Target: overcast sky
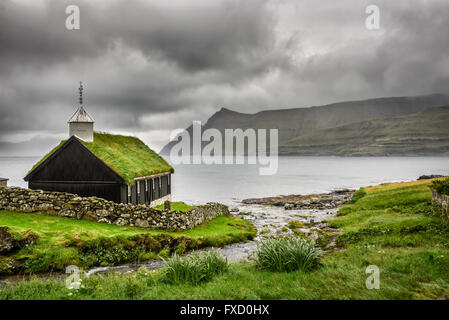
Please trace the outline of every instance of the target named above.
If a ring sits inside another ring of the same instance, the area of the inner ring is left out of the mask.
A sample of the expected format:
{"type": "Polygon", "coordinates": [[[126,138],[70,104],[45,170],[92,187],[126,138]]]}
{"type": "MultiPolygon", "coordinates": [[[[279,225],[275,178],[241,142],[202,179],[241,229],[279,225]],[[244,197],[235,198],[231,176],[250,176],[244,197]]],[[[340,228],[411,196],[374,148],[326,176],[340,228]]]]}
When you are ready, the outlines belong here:
{"type": "Polygon", "coordinates": [[[346,100],[434,93],[449,93],[449,0],[423,1],[337,0],[249,0],[121,1],[1,0],[0,5],[0,141],[20,142],[37,136],[65,138],[67,134],[67,121],[77,108],[79,80],[85,83],[85,108],[96,121],[96,130],[137,135],[158,151],[167,140],[172,129],[187,127],[194,120],[205,120],[222,107],[238,111],[254,113],[261,110],[310,106],[346,100]],[[367,4],[377,4],[380,9],[380,31],[368,30],[365,26],[367,4]],[[67,30],[65,8],[72,4],[80,6],[81,30],[67,30]]]}

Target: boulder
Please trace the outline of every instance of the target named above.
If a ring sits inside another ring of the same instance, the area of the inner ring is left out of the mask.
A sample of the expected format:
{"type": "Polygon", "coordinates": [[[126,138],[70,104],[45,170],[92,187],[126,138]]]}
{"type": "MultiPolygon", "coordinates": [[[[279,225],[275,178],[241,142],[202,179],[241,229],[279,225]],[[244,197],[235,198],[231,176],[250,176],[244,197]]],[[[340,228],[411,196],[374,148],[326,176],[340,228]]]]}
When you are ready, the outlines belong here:
{"type": "Polygon", "coordinates": [[[147,220],[137,219],[135,222],[135,226],[137,227],[144,228],[149,228],[150,226],[147,220]]]}
{"type": "Polygon", "coordinates": [[[1,226],[0,229],[0,255],[5,254],[13,250],[15,246],[15,240],[9,228],[5,226],[1,226]]]}
{"type": "Polygon", "coordinates": [[[291,203],[287,203],[284,205],[284,209],[287,210],[293,210],[295,207],[295,205],[291,203]]]}
{"type": "Polygon", "coordinates": [[[23,237],[19,242],[21,247],[27,246],[31,246],[35,244],[38,238],[37,234],[30,230],[28,231],[27,231],[23,237]]]}

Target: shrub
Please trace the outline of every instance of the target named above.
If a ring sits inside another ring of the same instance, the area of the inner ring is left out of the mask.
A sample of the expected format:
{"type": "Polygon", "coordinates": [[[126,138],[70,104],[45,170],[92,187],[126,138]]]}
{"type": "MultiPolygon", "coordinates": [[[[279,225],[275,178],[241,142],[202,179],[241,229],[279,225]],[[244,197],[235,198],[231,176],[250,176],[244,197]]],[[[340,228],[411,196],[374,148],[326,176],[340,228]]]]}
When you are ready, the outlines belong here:
{"type": "Polygon", "coordinates": [[[206,252],[193,253],[183,259],[175,253],[172,258],[166,261],[166,265],[164,268],[163,280],[170,283],[187,283],[197,284],[201,282],[205,282],[210,280],[217,275],[223,274],[228,271],[229,265],[227,259],[221,255],[215,250],[211,250],[206,252]]]}
{"type": "Polygon", "coordinates": [[[442,180],[434,180],[430,186],[431,189],[441,194],[449,195],[449,178],[442,180]]]}
{"type": "Polygon", "coordinates": [[[266,241],[260,242],[255,253],[255,261],[258,268],[271,271],[278,271],[289,272],[297,270],[308,271],[312,270],[320,265],[320,258],[322,253],[321,249],[318,248],[313,240],[298,238],[283,238],[279,239],[271,239],[266,241]]]}

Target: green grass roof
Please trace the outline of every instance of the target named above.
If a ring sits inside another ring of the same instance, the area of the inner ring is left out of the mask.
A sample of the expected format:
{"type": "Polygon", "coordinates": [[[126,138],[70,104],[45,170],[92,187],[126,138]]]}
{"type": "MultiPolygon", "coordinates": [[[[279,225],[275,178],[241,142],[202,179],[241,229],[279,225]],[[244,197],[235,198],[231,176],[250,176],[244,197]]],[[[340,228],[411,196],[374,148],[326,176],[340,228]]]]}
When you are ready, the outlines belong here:
{"type": "MultiPolygon", "coordinates": [[[[133,184],[136,177],[146,176],[166,172],[174,172],[173,168],[158,154],[152,150],[136,137],[94,132],[94,142],[85,142],[80,140],[85,146],[123,178],[128,185],[133,184]]],[[[30,172],[36,168],[63,145],[68,140],[64,140],[37,163],[33,167],[30,172]]]]}

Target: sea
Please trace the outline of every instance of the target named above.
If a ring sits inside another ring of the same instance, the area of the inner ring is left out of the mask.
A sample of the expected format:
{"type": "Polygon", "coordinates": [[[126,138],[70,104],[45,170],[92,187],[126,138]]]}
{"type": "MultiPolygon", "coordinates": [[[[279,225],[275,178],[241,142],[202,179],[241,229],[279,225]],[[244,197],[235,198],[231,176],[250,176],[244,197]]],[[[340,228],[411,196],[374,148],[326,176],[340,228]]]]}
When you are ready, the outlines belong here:
{"type": "MultiPolygon", "coordinates": [[[[415,180],[420,176],[434,174],[449,175],[449,157],[290,157],[279,157],[277,173],[272,175],[260,175],[259,164],[250,164],[246,161],[242,164],[215,164],[211,165],[203,164],[188,164],[174,165],[175,172],[172,178],[172,191],[173,201],[182,201],[192,204],[197,204],[209,202],[220,202],[230,205],[239,203],[242,199],[294,194],[301,194],[324,193],[339,189],[352,189],[384,183],[415,180]]],[[[27,187],[27,183],[22,179],[40,157],[0,157],[0,177],[9,178],[8,185],[12,186],[27,187]]]]}

